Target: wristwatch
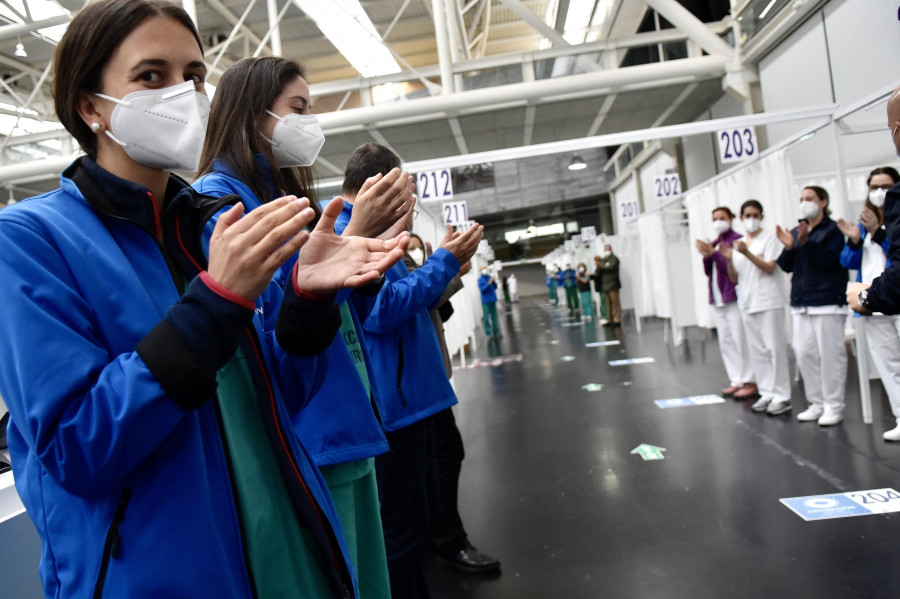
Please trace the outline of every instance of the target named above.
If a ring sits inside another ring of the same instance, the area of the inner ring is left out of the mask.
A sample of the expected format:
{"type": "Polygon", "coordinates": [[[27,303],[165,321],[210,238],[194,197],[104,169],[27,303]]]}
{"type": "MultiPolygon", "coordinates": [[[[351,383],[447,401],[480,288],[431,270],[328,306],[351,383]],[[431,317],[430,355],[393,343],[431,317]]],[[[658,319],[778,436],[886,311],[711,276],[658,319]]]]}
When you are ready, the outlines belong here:
{"type": "Polygon", "coordinates": [[[860,306],[866,309],[869,309],[868,289],[865,289],[858,292],[858,302],[860,306]]]}

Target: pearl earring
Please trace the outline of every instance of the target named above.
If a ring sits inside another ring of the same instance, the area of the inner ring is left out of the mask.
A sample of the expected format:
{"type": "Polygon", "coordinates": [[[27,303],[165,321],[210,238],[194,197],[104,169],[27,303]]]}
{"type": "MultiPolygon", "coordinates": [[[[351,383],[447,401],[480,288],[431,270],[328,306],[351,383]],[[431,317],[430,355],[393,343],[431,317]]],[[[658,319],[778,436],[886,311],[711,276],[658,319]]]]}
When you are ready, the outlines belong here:
{"type": "Polygon", "coordinates": [[[99,132],[102,127],[100,123],[94,121],[91,125],[91,130],[94,132],[99,132]]]}

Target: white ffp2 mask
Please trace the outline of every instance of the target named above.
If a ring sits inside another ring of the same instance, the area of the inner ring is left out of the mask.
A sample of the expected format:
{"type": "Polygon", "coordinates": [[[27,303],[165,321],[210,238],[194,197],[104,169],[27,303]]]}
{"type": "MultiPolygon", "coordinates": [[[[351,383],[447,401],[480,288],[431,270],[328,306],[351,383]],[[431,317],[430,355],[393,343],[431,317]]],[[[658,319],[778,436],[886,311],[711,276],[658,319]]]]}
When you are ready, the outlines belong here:
{"type": "Polygon", "coordinates": [[[804,200],[800,202],[800,213],[801,219],[809,220],[813,220],[819,215],[821,208],[817,202],[809,200],[804,200]]]}
{"type": "Polygon", "coordinates": [[[280,117],[267,109],[267,113],[278,120],[273,132],[273,139],[269,140],[272,145],[273,154],[280,167],[285,168],[289,167],[310,166],[314,163],[325,141],[324,134],[315,115],[290,114],[280,117]]]}
{"type": "Polygon", "coordinates": [[[885,199],[886,195],[886,190],[880,188],[878,189],[870,190],[868,196],[869,201],[877,208],[881,208],[884,204],[885,199]]]}
{"type": "Polygon", "coordinates": [[[729,222],[724,220],[713,220],[712,227],[715,232],[720,235],[724,233],[729,230],[731,226],[729,222]]]}
{"type": "Polygon", "coordinates": [[[166,170],[179,170],[194,171],[198,168],[206,133],[210,105],[208,96],[196,91],[195,82],[188,81],[171,87],[155,90],[144,90],[132,92],[119,99],[99,93],[94,94],[117,104],[112,113],[110,127],[106,131],[107,136],[120,145],[131,158],[144,166],[166,170]]]}

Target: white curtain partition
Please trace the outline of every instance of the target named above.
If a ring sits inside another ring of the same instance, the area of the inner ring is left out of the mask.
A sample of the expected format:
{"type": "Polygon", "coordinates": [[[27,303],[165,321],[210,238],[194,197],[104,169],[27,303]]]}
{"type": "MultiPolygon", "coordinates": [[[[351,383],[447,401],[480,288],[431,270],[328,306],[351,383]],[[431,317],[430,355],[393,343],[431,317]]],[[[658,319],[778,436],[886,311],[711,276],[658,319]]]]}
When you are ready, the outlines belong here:
{"type": "MultiPolygon", "coordinates": [[[[464,288],[455,294],[451,299],[454,310],[452,317],[444,324],[445,337],[451,356],[456,356],[470,340],[474,341],[474,333],[481,322],[482,314],[480,293],[477,284],[477,269],[473,266],[472,270],[463,277],[464,288]]],[[[417,208],[419,212],[414,223],[413,232],[432,245],[436,251],[446,232],[441,220],[431,212],[431,207],[419,204],[417,208]]],[[[439,206],[434,209],[439,210],[439,206]]]]}
{"type": "MultiPolygon", "coordinates": [[[[749,199],[756,199],[763,205],[764,211],[763,227],[773,228],[778,224],[787,228],[794,227],[798,219],[799,191],[794,180],[790,163],[786,156],[786,150],[772,154],[732,174],[684,194],[683,202],[687,211],[691,243],[697,239],[710,240],[716,236],[711,227],[713,209],[720,206],[727,206],[737,215],[742,203],[749,199]]],[[[702,260],[696,251],[692,251],[691,270],[691,284],[696,291],[694,299],[694,311],[697,326],[715,328],[713,312],[708,302],[707,279],[702,266],[702,260]]],[[[740,222],[737,218],[733,226],[736,232],[744,233],[740,222]]]]}
{"type": "Polygon", "coordinates": [[[638,221],[638,228],[641,251],[641,286],[644,292],[638,299],[638,309],[641,315],[653,315],[665,318],[672,318],[671,289],[669,267],[666,255],[667,246],[665,229],[663,225],[661,212],[657,211],[644,214],[638,221]]]}

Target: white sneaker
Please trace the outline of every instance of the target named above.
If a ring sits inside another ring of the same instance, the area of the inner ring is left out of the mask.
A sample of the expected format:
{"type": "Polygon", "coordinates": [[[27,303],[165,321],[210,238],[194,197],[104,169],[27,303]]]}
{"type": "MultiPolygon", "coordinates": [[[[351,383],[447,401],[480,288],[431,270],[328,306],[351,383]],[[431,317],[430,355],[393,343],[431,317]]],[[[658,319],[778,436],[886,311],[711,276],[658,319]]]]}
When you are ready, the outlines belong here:
{"type": "Polygon", "coordinates": [[[765,412],[772,401],[772,398],[768,397],[760,397],[756,402],[751,405],[751,410],[755,412],[765,412]]]}
{"type": "Polygon", "coordinates": [[[818,405],[812,404],[805,410],[797,415],[798,421],[805,422],[810,422],[819,420],[823,413],[823,407],[818,405]]]}
{"type": "Polygon", "coordinates": [[[838,412],[829,412],[823,414],[818,420],[819,426],[832,426],[840,423],[843,419],[842,413],[838,412]]]}
{"type": "Polygon", "coordinates": [[[898,421],[898,425],[895,428],[885,432],[883,435],[883,439],[886,441],[900,441],[900,421],[898,421]]]}
{"type": "Polygon", "coordinates": [[[770,402],[766,409],[767,415],[778,415],[783,414],[792,410],[792,406],[789,400],[776,400],[770,402]]]}

